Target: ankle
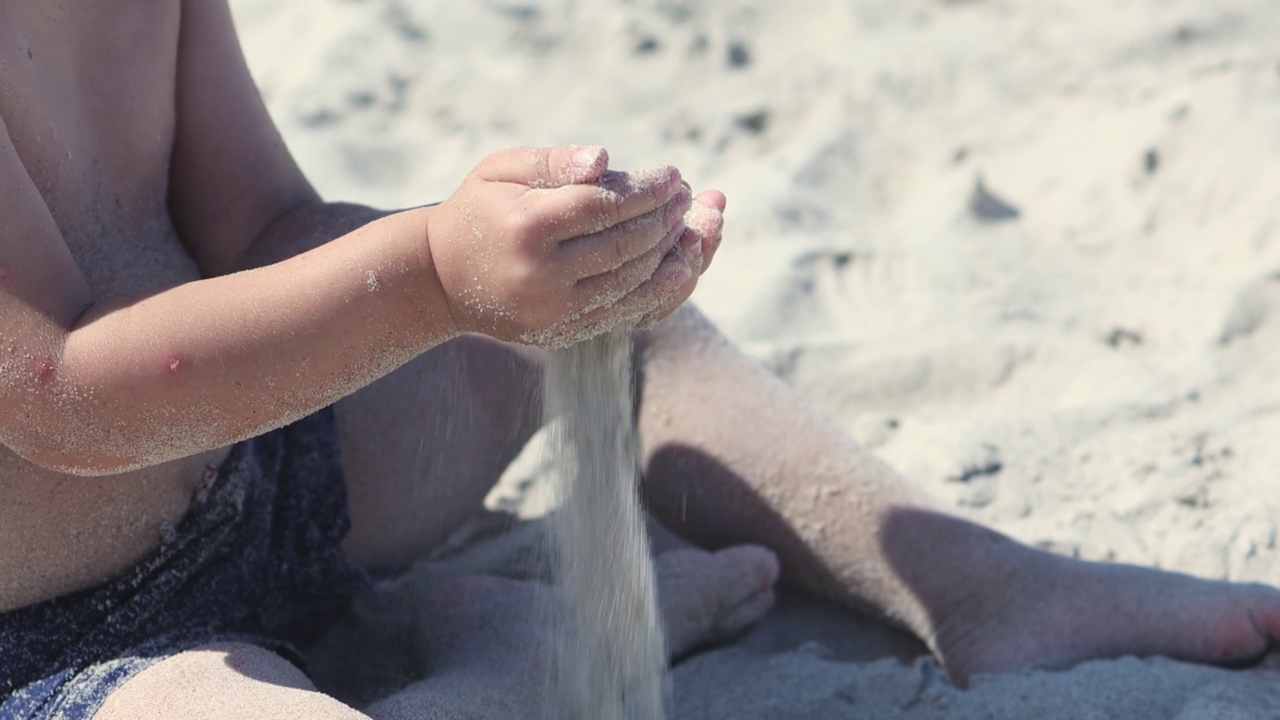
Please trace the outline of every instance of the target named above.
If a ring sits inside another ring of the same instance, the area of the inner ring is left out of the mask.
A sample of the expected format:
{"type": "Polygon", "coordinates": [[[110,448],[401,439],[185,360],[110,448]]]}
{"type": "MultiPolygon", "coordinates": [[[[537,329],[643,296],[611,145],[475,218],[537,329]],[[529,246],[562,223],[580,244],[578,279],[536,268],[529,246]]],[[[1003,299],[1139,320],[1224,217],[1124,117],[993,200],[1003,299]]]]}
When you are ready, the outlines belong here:
{"type": "MultiPolygon", "coordinates": [[[[1016,662],[1010,667],[987,667],[992,648],[1007,644],[1010,637],[1018,636],[1023,647],[1016,655],[1036,655],[1036,615],[1063,582],[1071,560],[1027,546],[982,526],[941,513],[912,510],[889,522],[883,535],[886,554],[911,598],[895,613],[923,640],[955,681],[964,683],[973,671],[1010,669],[1020,666],[1016,662]]],[[[1005,660],[1017,660],[1004,652],[1005,660]]]]}

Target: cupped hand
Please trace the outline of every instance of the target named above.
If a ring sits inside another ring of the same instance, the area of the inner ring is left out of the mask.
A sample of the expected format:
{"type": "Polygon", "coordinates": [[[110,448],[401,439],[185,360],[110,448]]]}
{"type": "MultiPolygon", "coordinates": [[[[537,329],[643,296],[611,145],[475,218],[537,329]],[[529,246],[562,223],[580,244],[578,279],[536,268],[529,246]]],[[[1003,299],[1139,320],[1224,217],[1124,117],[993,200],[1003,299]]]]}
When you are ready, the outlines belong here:
{"type": "MultiPolygon", "coordinates": [[[[686,213],[695,213],[690,192],[676,169],[667,165],[630,173],[608,171],[608,155],[601,147],[516,148],[495,152],[479,164],[453,195],[431,211],[427,224],[430,259],[459,332],[483,333],[501,340],[548,347],[567,345],[621,325],[636,324],[671,305],[696,275],[681,240],[695,236],[685,224],[686,213]]],[[[699,249],[706,258],[706,242],[698,242],[699,249]]]]}

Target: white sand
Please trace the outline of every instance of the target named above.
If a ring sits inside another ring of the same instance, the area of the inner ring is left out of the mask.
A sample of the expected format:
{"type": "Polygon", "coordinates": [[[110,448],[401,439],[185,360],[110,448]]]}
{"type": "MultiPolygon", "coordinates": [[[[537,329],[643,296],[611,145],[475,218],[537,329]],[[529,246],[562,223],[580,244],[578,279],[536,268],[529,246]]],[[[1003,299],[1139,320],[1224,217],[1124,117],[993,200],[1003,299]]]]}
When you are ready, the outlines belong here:
{"type": "MultiPolygon", "coordinates": [[[[673,161],[698,186],[723,188],[731,202],[726,244],[695,298],[713,319],[857,437],[962,513],[1033,543],[1089,558],[1152,564],[1208,576],[1280,583],[1280,181],[1280,17],[1273,0],[856,0],[631,0],[490,0],[456,3],[415,0],[234,0],[244,42],[270,105],[304,167],[328,196],[386,205],[418,204],[444,196],[486,151],[511,144],[601,143],[621,168],[673,161]],[[983,223],[974,217],[1008,215],[1008,206],[972,195],[979,176],[1019,217],[983,223]]],[[[1005,717],[1252,718],[1280,716],[1280,674],[1272,669],[1233,673],[1160,661],[1117,660],[1071,670],[981,680],[965,695],[945,688],[929,665],[868,664],[885,632],[855,623],[847,635],[815,634],[832,647],[787,651],[787,640],[831,619],[801,609],[764,643],[705,656],[681,667],[676,676],[679,718],[1005,717]]]]}
{"type": "Polygon", "coordinates": [[[553,516],[549,537],[555,552],[556,609],[542,614],[556,634],[551,716],[571,720],[663,720],[667,701],[667,652],[658,605],[656,578],[638,492],[637,435],[633,410],[631,338],[623,329],[589,339],[554,353],[547,370],[546,401],[561,421],[556,450],[560,461],[557,511],[553,516]]]}

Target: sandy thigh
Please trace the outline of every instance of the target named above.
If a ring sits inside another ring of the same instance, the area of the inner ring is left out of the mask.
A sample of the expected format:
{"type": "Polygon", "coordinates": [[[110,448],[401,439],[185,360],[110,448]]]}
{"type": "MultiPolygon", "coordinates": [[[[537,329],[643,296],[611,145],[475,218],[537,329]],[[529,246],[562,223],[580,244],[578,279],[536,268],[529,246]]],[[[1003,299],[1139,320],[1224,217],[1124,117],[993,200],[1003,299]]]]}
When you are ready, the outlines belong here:
{"type": "Polygon", "coordinates": [[[94,716],[94,720],[215,720],[278,720],[301,718],[320,720],[367,720],[367,716],[316,690],[299,669],[281,657],[264,649],[244,644],[227,643],[209,645],[184,652],[156,663],[127,682],[111,696],[94,716]]]}

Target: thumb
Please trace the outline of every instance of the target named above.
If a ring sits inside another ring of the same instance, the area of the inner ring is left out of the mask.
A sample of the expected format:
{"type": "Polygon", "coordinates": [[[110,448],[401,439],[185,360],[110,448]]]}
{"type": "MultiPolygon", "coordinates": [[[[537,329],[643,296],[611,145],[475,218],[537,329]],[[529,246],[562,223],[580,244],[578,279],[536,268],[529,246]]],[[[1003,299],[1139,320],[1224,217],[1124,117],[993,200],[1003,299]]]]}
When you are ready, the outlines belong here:
{"type": "Polygon", "coordinates": [[[476,171],[481,178],[488,181],[521,184],[537,188],[550,188],[573,184],[596,183],[608,168],[609,158],[607,151],[601,146],[562,146],[551,148],[523,147],[500,150],[490,155],[481,162],[476,171]]]}

